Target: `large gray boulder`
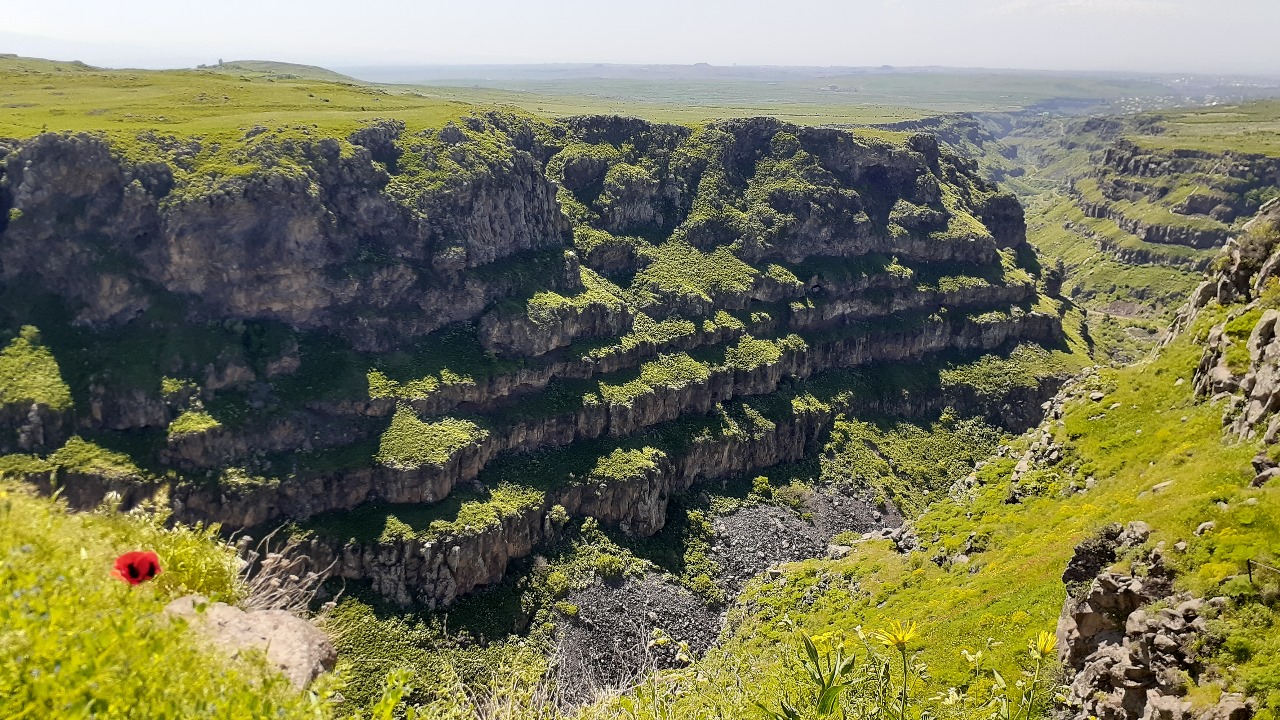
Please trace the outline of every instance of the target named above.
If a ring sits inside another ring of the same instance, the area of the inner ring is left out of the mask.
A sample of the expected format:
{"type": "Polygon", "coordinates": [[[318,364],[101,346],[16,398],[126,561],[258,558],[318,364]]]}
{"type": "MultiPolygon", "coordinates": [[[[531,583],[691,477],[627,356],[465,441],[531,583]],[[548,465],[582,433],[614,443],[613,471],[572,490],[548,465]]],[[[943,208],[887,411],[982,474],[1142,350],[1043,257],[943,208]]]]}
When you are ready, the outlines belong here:
{"type": "Polygon", "coordinates": [[[283,610],[263,610],[247,611],[219,602],[211,603],[200,595],[189,595],[174,600],[166,608],[166,613],[185,619],[197,633],[218,648],[234,657],[245,651],[260,650],[297,687],[304,688],[321,674],[332,669],[336,660],[336,652],[328,637],[311,623],[283,610]]]}

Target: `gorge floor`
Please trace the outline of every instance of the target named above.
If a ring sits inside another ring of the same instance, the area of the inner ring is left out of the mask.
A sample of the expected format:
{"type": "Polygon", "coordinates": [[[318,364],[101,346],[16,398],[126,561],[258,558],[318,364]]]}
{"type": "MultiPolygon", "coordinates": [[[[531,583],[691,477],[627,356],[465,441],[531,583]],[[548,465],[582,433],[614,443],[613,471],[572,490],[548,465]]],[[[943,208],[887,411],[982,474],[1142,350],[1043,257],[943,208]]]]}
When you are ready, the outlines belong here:
{"type": "MultiPolygon", "coordinates": [[[[735,501],[732,508],[711,516],[710,560],[721,570],[712,578],[720,592],[714,602],[692,591],[669,573],[653,570],[617,579],[595,578],[589,585],[571,592],[555,605],[561,617],[549,652],[561,701],[570,706],[593,700],[603,693],[627,690],[653,670],[683,667],[696,660],[717,643],[727,620],[727,613],[748,581],[784,563],[835,556],[849,551],[848,546],[833,543],[838,538],[847,542],[901,525],[902,519],[894,507],[877,508],[873,502],[851,490],[828,487],[809,492],[792,507],[759,500],[735,501]]],[[[719,503],[703,494],[699,504],[711,507],[719,503]]]]}

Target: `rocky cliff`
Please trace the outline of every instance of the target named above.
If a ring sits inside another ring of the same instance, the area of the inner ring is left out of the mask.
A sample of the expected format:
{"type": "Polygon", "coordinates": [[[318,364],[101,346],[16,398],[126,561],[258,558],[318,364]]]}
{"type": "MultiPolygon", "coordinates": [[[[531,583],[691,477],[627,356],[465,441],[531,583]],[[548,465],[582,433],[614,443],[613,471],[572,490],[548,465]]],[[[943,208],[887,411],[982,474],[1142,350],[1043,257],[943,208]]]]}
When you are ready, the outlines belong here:
{"type": "Polygon", "coordinates": [[[794,127],[771,119],[732,120],[692,129],[608,116],[550,122],[493,112],[430,129],[381,120],[343,137],[324,137],[307,127],[250,128],[234,138],[49,134],[0,142],[0,285],[14,368],[37,357],[44,382],[0,395],[0,428],[10,456],[1,467],[89,507],[113,491],[132,504],[150,496],[169,503],[177,518],[243,529],[305,520],[312,555],[400,602],[438,606],[502,577],[508,561],[552,540],[567,517],[591,517],[641,536],[663,528],[670,499],[696,483],[802,459],[840,413],[935,415],[948,406],[1020,429],[1039,420],[1018,409],[1029,398],[1036,407],[1059,382],[1053,373],[1001,383],[941,383],[940,370],[1064,340],[1056,304],[1043,300],[1021,206],[926,133],[895,144],[842,130],[794,127]],[[872,367],[933,367],[920,387],[866,386],[872,367]],[[76,453],[58,449],[75,432],[76,453]]]}
{"type": "MultiPolygon", "coordinates": [[[[1235,305],[1221,322],[1211,328],[1205,340],[1206,347],[1195,377],[1197,395],[1224,403],[1224,424],[1233,435],[1249,439],[1259,436],[1269,445],[1280,439],[1280,422],[1274,415],[1280,407],[1280,343],[1275,342],[1280,316],[1276,272],[1280,265],[1280,255],[1276,251],[1280,238],[1280,201],[1271,201],[1246,225],[1242,234],[1227,245],[1217,263],[1218,270],[1197,287],[1182,315],[1181,323],[1186,324],[1212,304],[1219,306],[1235,305]]],[[[1258,463],[1261,483],[1267,471],[1276,465],[1263,454],[1258,463]]]]}

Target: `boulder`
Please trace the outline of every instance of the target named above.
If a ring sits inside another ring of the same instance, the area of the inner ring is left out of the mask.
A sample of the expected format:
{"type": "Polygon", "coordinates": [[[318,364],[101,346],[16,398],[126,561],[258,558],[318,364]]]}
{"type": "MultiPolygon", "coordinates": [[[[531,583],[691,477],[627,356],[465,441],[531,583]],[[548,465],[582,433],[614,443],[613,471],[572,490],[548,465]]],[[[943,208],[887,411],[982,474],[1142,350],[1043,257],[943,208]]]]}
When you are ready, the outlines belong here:
{"type": "Polygon", "coordinates": [[[219,602],[210,603],[207,598],[197,595],[188,595],[172,601],[166,608],[167,613],[186,620],[199,635],[233,657],[248,650],[260,650],[297,688],[304,688],[320,675],[334,667],[336,652],[329,638],[311,623],[283,610],[261,610],[247,611],[219,602]]]}

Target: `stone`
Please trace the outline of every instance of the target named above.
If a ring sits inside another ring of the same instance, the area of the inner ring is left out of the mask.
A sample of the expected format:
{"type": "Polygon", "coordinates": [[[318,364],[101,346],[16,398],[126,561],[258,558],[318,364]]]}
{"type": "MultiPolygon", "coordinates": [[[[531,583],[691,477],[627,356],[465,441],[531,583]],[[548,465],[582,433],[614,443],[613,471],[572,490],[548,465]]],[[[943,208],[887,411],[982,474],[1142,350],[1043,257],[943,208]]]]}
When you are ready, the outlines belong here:
{"type": "Polygon", "coordinates": [[[1242,695],[1235,693],[1227,693],[1222,696],[1216,706],[1207,713],[1201,716],[1201,720],[1249,720],[1253,715],[1253,707],[1242,695]]]}
{"type": "Polygon", "coordinates": [[[1208,532],[1209,532],[1216,528],[1216,521],[1206,521],[1198,525],[1194,533],[1197,536],[1201,536],[1208,532]]]}
{"type": "Polygon", "coordinates": [[[1261,487],[1265,485],[1280,476],[1280,467],[1270,467],[1258,473],[1251,482],[1251,487],[1261,487]]]}
{"type": "Polygon", "coordinates": [[[1256,473],[1262,473],[1268,469],[1278,467],[1276,462],[1264,451],[1259,451],[1251,461],[1251,463],[1256,473]]]}
{"type": "Polygon", "coordinates": [[[1130,636],[1139,635],[1147,632],[1148,628],[1148,618],[1146,612],[1141,609],[1132,612],[1126,620],[1125,627],[1125,633],[1130,636]]]}
{"type": "Polygon", "coordinates": [[[220,602],[210,603],[203,596],[189,595],[173,600],[165,609],[168,614],[185,620],[202,637],[233,657],[246,650],[260,650],[297,688],[304,688],[321,674],[333,669],[336,659],[336,652],[330,640],[323,632],[307,621],[282,610],[260,610],[246,611],[220,602]]]}
{"type": "Polygon", "coordinates": [[[1126,548],[1140,545],[1146,542],[1152,533],[1152,529],[1149,524],[1143,521],[1133,521],[1128,524],[1118,538],[1121,546],[1126,548]]]}
{"type": "Polygon", "coordinates": [[[1099,402],[1105,398],[1105,394],[1096,390],[1089,395],[1090,400],[1095,402],[1099,402]]]}
{"type": "Polygon", "coordinates": [[[1140,720],[1190,720],[1191,716],[1190,712],[1191,704],[1176,697],[1164,695],[1153,689],[1148,691],[1146,706],[1140,720]]]}
{"type": "Polygon", "coordinates": [[[1173,653],[1178,649],[1179,643],[1174,639],[1162,633],[1156,635],[1153,641],[1153,647],[1156,649],[1166,653],[1173,653]]]}
{"type": "Polygon", "coordinates": [[[852,548],[851,546],[836,544],[828,544],[826,555],[828,559],[838,559],[846,557],[851,552],[852,548]]]}

